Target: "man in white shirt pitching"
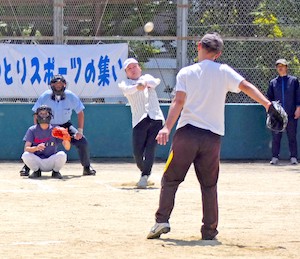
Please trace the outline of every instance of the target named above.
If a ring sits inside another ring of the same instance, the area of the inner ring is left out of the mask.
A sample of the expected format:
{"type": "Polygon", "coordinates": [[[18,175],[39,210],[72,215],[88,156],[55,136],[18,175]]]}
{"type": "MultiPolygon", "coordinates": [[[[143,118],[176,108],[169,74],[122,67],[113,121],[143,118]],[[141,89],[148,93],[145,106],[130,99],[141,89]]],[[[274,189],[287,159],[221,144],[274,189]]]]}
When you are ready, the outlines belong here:
{"type": "Polygon", "coordinates": [[[129,58],[124,61],[123,67],[127,75],[127,79],[118,84],[120,88],[130,104],[132,116],[132,124],[133,130],[132,135],[133,153],[137,166],[141,172],[141,176],[139,181],[137,184],[137,188],[146,188],[148,183],[155,157],[155,149],[157,145],[156,139],[155,139],[158,132],[162,127],[165,120],[162,112],[160,108],[158,99],[155,88],[160,84],[160,79],[154,77],[149,74],[142,75],[142,70],[137,60],[133,58],[129,58]]]}
{"type": "Polygon", "coordinates": [[[159,238],[161,234],[169,233],[170,229],[169,219],[174,206],[176,192],[180,183],[184,181],[186,175],[193,162],[196,174],[201,187],[203,214],[201,232],[203,240],[212,240],[217,236],[218,214],[217,185],[219,170],[221,137],[224,133],[224,117],[225,101],[227,92],[238,92],[242,91],[250,97],[264,106],[269,113],[272,104],[258,89],[226,64],[220,64],[214,61],[221,55],[223,48],[223,41],[219,34],[215,33],[205,34],[198,44],[198,63],[182,68],[177,75],[176,86],[176,93],[169,110],[168,117],[164,126],[157,136],[157,142],[164,146],[168,140],[171,130],[180,115],[171,150],[162,179],[159,207],[155,215],[156,222],[147,237],[149,239],[159,238]]]}

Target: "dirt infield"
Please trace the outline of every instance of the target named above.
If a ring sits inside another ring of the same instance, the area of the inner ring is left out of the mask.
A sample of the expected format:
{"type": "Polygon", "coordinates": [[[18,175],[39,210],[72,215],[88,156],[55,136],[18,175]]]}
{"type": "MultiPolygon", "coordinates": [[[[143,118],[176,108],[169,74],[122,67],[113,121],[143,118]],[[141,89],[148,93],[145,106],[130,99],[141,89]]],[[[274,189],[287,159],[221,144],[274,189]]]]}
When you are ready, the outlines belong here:
{"type": "Polygon", "coordinates": [[[201,211],[201,196],[198,184],[192,167],[177,193],[176,204],[170,220],[171,232],[156,240],[147,240],[146,236],[154,223],[154,215],[158,204],[160,180],[164,165],[163,161],[155,163],[150,181],[154,184],[147,190],[139,190],[134,187],[139,177],[135,164],[130,161],[96,161],[93,163],[98,175],[82,177],[82,169],[79,163],[68,163],[61,172],[64,176],[63,180],[50,179],[50,173],[45,173],[39,181],[20,177],[18,172],[23,164],[0,162],[0,201],[1,205],[0,222],[0,258],[152,258],[300,258],[300,166],[292,166],[285,164],[278,166],[271,166],[266,162],[222,162],[218,188],[219,192],[219,233],[217,241],[200,241],[201,211]]]}

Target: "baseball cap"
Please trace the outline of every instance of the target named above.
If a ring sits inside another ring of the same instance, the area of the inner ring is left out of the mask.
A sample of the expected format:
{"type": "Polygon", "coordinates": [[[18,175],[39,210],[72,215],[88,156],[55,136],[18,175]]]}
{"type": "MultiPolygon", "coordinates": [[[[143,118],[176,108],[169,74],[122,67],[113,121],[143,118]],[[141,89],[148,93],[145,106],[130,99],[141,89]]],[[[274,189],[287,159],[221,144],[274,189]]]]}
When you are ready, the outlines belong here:
{"type": "Polygon", "coordinates": [[[288,64],[287,60],[285,59],[278,59],[275,64],[275,65],[282,64],[287,66],[288,64]]]}
{"type": "Polygon", "coordinates": [[[126,69],[127,68],[129,64],[138,64],[138,61],[136,59],[132,58],[129,58],[125,60],[123,64],[124,69],[126,69]]]}
{"type": "Polygon", "coordinates": [[[224,45],[223,41],[221,37],[218,33],[208,33],[204,35],[200,41],[200,43],[204,45],[204,47],[208,48],[212,50],[221,51],[223,50],[224,45]]]}

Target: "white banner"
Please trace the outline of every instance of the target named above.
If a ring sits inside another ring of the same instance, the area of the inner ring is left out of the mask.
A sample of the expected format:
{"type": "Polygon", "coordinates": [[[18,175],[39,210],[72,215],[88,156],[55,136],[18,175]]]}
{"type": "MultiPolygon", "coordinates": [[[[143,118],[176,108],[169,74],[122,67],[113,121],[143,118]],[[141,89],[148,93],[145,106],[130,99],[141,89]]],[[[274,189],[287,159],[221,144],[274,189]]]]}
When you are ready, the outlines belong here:
{"type": "Polygon", "coordinates": [[[0,44],[0,98],[36,98],[46,90],[50,88],[49,83],[54,74],[61,74],[66,78],[67,84],[67,88],[75,93],[81,98],[91,98],[114,97],[123,96],[118,87],[118,83],[126,77],[122,65],[128,54],[128,43],[121,43],[119,44],[81,45],[42,45],[0,44]]]}

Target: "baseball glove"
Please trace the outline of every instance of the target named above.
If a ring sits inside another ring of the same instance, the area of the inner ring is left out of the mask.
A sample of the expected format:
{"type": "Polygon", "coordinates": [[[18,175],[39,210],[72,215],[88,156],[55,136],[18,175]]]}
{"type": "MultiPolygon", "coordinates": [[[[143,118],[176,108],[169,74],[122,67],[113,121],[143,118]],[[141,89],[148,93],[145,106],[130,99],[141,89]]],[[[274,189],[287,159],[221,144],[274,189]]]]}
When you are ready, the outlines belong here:
{"type": "Polygon", "coordinates": [[[280,132],[284,131],[286,127],[288,122],[288,118],[287,114],[283,108],[280,104],[279,101],[272,101],[267,113],[267,117],[266,124],[269,129],[275,132],[280,132]]]}
{"type": "Polygon", "coordinates": [[[71,137],[70,134],[69,134],[67,129],[63,127],[54,127],[52,131],[52,135],[53,137],[61,139],[65,141],[66,140],[70,142],[71,141],[71,137]]]}

